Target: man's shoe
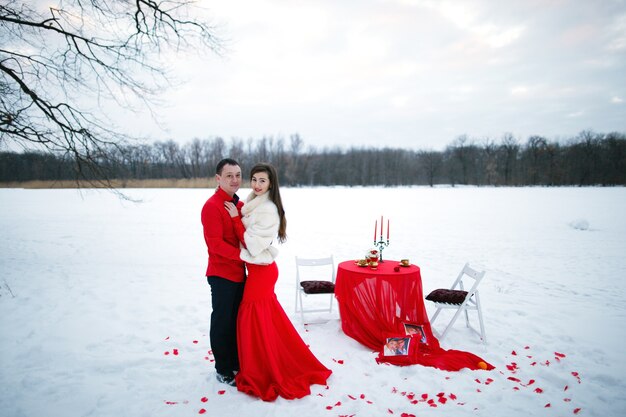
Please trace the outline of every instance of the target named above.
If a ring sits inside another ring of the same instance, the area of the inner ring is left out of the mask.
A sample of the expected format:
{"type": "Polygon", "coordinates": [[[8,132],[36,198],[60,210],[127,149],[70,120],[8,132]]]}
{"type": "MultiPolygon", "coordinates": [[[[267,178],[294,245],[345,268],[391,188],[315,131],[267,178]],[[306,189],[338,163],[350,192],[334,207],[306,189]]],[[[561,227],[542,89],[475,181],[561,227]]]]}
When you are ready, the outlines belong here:
{"type": "Polygon", "coordinates": [[[219,374],[221,373],[216,373],[216,378],[220,383],[224,383],[231,386],[236,387],[236,384],[234,376],[219,374]]]}

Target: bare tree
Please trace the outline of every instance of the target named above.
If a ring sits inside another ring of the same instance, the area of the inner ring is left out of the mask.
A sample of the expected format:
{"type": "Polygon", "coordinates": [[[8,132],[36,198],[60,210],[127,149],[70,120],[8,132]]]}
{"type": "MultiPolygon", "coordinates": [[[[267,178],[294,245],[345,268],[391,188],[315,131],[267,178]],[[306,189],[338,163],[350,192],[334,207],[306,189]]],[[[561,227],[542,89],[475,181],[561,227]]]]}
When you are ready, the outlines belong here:
{"type": "Polygon", "coordinates": [[[69,0],[58,2],[59,6],[44,6],[45,2],[6,0],[0,4],[0,146],[14,144],[27,148],[34,147],[70,156],[74,159],[77,177],[109,184],[107,172],[102,171],[109,152],[130,138],[112,126],[99,107],[105,102],[131,109],[136,102],[148,109],[172,79],[159,59],[160,54],[174,53],[189,47],[206,48],[219,54],[221,42],[213,35],[214,28],[190,15],[194,10],[190,1],[122,0],[69,0]],[[94,109],[85,104],[92,101],[98,105],[94,109]]]}
{"type": "Polygon", "coordinates": [[[503,170],[504,184],[507,185],[512,185],[513,181],[513,176],[520,146],[517,140],[511,133],[505,133],[502,138],[500,149],[501,157],[499,158],[503,161],[501,165],[503,170]]]}
{"type": "Polygon", "coordinates": [[[540,183],[539,177],[546,175],[546,170],[544,166],[544,161],[547,151],[548,143],[546,139],[541,136],[535,135],[529,137],[527,142],[525,151],[526,161],[526,176],[523,181],[532,185],[536,185],[540,183]]]}
{"type": "Polygon", "coordinates": [[[443,162],[442,153],[430,150],[428,151],[419,151],[419,160],[421,160],[422,165],[425,172],[426,178],[429,186],[432,187],[434,186],[436,176],[443,162]]]}

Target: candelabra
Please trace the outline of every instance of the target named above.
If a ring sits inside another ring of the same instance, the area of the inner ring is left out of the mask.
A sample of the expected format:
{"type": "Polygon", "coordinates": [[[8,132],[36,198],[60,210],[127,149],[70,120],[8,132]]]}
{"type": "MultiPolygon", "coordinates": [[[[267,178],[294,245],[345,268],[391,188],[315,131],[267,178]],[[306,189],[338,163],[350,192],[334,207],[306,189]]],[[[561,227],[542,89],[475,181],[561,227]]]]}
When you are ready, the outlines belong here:
{"type": "Polygon", "coordinates": [[[383,241],[383,237],[381,233],[380,239],[378,241],[374,241],[374,246],[378,248],[379,254],[379,263],[383,263],[384,262],[383,257],[383,249],[389,246],[389,239],[383,241]]]}

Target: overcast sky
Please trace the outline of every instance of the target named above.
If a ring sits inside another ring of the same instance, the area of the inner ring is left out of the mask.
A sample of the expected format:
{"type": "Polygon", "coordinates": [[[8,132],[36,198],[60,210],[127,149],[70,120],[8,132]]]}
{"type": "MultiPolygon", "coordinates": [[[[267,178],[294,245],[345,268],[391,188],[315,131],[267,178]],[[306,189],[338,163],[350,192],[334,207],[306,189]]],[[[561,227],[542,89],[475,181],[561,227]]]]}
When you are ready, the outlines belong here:
{"type": "Polygon", "coordinates": [[[141,123],[135,125],[159,140],[172,138],[184,143],[196,137],[254,138],[300,134],[307,146],[387,146],[420,149],[442,149],[462,134],[479,141],[489,138],[498,140],[508,131],[523,142],[535,133],[553,139],[573,136],[586,129],[607,133],[613,131],[626,132],[626,2],[617,0],[475,0],[453,1],[419,0],[215,0],[204,0],[213,24],[218,26],[220,35],[229,41],[226,55],[181,56],[175,66],[186,83],[163,97],[167,106],[159,109],[166,131],[159,131],[141,123]]]}

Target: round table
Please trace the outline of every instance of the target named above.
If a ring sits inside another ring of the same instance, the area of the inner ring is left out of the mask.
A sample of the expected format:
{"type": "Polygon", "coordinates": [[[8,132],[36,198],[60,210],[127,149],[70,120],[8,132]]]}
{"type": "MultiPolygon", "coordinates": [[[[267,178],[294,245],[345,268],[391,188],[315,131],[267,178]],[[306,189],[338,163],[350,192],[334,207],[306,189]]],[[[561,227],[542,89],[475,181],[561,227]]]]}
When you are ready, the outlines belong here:
{"type": "Polygon", "coordinates": [[[373,350],[380,350],[387,338],[405,334],[404,323],[421,325],[428,335],[432,334],[424,303],[420,271],[419,267],[415,265],[404,267],[400,266],[398,261],[386,260],[375,269],[368,267],[359,267],[353,260],[340,263],[337,271],[335,293],[339,305],[342,328],[344,333],[373,350]]]}

